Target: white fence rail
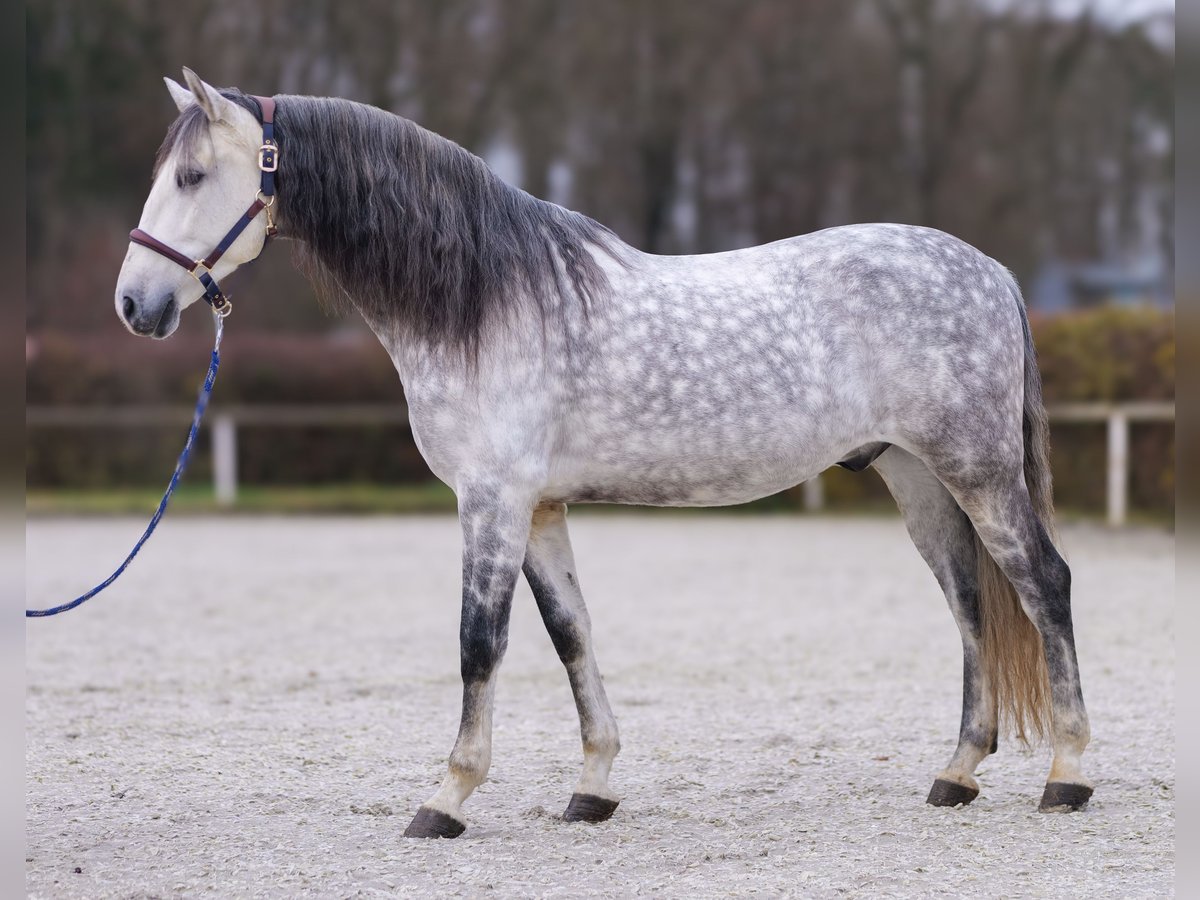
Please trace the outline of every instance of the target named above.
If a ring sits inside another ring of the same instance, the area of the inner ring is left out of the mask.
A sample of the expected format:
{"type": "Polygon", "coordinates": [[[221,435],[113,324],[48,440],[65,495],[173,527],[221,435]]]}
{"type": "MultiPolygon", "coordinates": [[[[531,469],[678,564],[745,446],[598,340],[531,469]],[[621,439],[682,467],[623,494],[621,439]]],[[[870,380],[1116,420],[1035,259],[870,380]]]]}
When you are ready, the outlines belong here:
{"type": "MultiPolygon", "coordinates": [[[[406,425],[408,415],[403,405],[247,405],[215,408],[211,415],[214,489],[219,504],[229,506],[236,502],[238,483],[238,427],[358,427],[370,425],[406,425]]],[[[1107,521],[1116,527],[1127,520],[1130,472],[1129,439],[1131,424],[1145,422],[1167,423],[1176,421],[1173,401],[1149,401],[1118,403],[1075,403],[1050,406],[1048,412],[1052,424],[1107,424],[1107,521]]],[[[112,427],[184,425],[191,420],[191,409],[171,406],[113,407],[40,406],[27,408],[27,427],[112,427]]],[[[824,489],[819,477],[804,483],[802,493],[804,508],[813,512],[824,507],[824,489]]]]}
{"type": "Polygon", "coordinates": [[[1142,401],[1122,403],[1079,403],[1055,405],[1047,408],[1051,423],[1107,423],[1106,494],[1107,518],[1109,524],[1115,526],[1123,525],[1127,518],[1130,473],[1129,440],[1131,422],[1173,423],[1175,419],[1175,404],[1168,401],[1142,401]]]}

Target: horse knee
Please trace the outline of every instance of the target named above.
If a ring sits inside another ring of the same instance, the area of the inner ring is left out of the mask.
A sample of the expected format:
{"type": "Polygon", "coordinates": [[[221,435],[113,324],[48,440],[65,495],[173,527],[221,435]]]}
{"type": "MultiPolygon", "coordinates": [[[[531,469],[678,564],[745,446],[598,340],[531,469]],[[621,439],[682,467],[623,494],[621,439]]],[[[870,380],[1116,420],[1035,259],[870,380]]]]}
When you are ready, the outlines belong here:
{"type": "Polygon", "coordinates": [[[488,680],[497,666],[506,649],[509,618],[511,610],[511,597],[490,603],[482,602],[470,587],[465,587],[460,633],[460,666],[463,683],[474,683],[488,680]]]}
{"type": "MultiPolygon", "coordinates": [[[[531,562],[527,561],[523,569],[548,634],[562,663],[570,670],[585,659],[587,639],[586,620],[580,610],[562,601],[553,581],[531,562]]],[[[574,578],[568,573],[567,577],[574,578]]]]}

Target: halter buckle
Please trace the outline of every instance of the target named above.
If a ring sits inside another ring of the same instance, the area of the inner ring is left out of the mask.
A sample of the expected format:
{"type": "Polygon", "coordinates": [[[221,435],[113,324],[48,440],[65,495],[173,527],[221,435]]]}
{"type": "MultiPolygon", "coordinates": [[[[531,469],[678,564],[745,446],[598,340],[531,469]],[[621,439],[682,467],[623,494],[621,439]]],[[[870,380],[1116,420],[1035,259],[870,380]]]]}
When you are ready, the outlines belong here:
{"type": "Polygon", "coordinates": [[[228,298],[220,289],[216,282],[211,276],[211,269],[205,264],[203,260],[197,259],[193,268],[188,271],[201,285],[205,291],[204,296],[215,313],[223,318],[229,315],[232,305],[228,298]],[[216,297],[209,295],[209,285],[202,279],[207,275],[210,283],[216,288],[216,297]]]}
{"type": "Polygon", "coordinates": [[[276,172],[278,165],[278,147],[272,140],[266,140],[260,147],[258,153],[258,164],[261,171],[266,172],[276,172]]]}

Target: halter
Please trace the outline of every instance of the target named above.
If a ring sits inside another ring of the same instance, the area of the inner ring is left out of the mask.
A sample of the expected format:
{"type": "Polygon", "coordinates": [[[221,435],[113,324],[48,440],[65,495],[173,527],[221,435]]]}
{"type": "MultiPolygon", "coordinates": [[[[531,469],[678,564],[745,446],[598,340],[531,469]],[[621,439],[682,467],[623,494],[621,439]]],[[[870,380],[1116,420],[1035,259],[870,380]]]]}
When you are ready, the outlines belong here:
{"type": "Polygon", "coordinates": [[[275,197],[274,174],[278,166],[279,150],[274,140],[273,119],[276,104],[272,98],[254,96],[261,108],[262,116],[263,142],[258,151],[258,165],[261,172],[261,186],[253,202],[207,257],[193,260],[139,228],[132,230],[129,235],[130,241],[145,247],[165,257],[188,271],[203,287],[205,300],[218,316],[227,316],[231,310],[231,303],[211,273],[218,261],[242,232],[262,211],[266,211],[268,239],[277,233],[272,214],[275,197]]]}

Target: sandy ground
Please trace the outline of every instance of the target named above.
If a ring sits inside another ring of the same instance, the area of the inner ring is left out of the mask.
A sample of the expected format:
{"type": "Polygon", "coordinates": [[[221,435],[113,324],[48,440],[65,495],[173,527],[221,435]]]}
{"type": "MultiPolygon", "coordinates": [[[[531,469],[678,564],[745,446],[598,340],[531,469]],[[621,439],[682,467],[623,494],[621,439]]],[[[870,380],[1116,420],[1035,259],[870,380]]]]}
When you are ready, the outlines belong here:
{"type": "MultiPolygon", "coordinates": [[[[1077,634],[1094,738],[1086,763],[1097,789],[1089,810],[1068,816],[1037,813],[1049,751],[1023,752],[1010,743],[983,764],[981,797],[966,809],[934,809],[922,803],[933,777],[952,752],[959,713],[960,659],[957,632],[933,581],[896,520],[575,514],[572,519],[577,560],[624,746],[611,783],[624,799],[613,820],[598,826],[560,822],[580,762],[577,722],[566,680],[522,582],[499,690],[491,780],[468,802],[469,830],[457,841],[405,841],[401,831],[440,776],[457,727],[458,530],[452,519],[168,519],[146,552],[112,591],[70,615],[27,625],[27,887],[33,897],[266,896],[287,897],[629,895],[713,896],[748,893],[823,897],[952,895],[1132,897],[1172,893],[1174,870],[1174,541],[1162,532],[1067,528],[1063,537],[1074,568],[1077,634]]],[[[108,571],[141,528],[142,522],[46,520],[27,527],[30,603],[60,602],[108,571]]]]}

